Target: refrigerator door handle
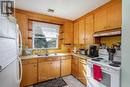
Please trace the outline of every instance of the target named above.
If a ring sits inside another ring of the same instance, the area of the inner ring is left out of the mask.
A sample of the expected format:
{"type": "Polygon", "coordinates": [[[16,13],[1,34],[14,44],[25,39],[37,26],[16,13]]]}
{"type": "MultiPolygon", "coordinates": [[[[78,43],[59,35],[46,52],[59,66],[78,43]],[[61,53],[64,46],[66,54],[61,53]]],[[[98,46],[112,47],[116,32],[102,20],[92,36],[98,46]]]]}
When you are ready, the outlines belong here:
{"type": "Polygon", "coordinates": [[[19,83],[20,83],[22,79],[22,72],[23,74],[22,63],[21,58],[19,57],[22,53],[22,35],[19,29],[19,25],[17,23],[16,25],[18,33],[18,37],[19,35],[18,40],[19,41],[20,41],[19,45],[18,46],[19,50],[18,54],[18,58],[20,66],[19,68],[20,68],[19,83]]]}
{"type": "Polygon", "coordinates": [[[2,66],[0,64],[0,72],[2,70],[2,66]]]}
{"type": "Polygon", "coordinates": [[[19,56],[18,58],[20,66],[20,70],[19,83],[20,83],[22,79],[23,70],[22,67],[22,62],[19,56]]]}
{"type": "Polygon", "coordinates": [[[19,25],[17,23],[17,27],[19,36],[20,41],[19,39],[20,42],[19,45],[19,55],[23,54],[22,53],[22,35],[19,29],[19,25]]]}

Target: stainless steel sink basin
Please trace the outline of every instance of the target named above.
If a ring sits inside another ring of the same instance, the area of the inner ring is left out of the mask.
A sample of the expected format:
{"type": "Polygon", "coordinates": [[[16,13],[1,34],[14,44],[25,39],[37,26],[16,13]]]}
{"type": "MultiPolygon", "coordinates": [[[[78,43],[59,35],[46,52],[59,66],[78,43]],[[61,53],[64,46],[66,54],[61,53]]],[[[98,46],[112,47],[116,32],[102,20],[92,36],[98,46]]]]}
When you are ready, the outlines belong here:
{"type": "Polygon", "coordinates": [[[66,54],[62,53],[53,53],[49,54],[37,55],[36,56],[42,57],[46,57],[59,56],[64,56],[66,54]]]}

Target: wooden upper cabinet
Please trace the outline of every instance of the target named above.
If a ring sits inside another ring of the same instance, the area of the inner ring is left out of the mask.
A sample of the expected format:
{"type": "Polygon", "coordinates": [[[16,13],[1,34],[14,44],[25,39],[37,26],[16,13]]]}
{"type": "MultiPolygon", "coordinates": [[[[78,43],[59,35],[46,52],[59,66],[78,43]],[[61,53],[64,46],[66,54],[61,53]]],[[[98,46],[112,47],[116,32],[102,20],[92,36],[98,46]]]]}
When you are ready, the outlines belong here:
{"type": "Polygon", "coordinates": [[[74,44],[79,44],[79,23],[80,22],[76,21],[74,23],[74,44]]]}
{"type": "Polygon", "coordinates": [[[61,76],[66,76],[71,74],[71,59],[65,59],[61,60],[61,76]]]}
{"type": "Polygon", "coordinates": [[[17,22],[19,26],[20,30],[22,34],[22,38],[23,42],[22,40],[24,46],[27,46],[28,44],[28,16],[23,14],[19,13],[16,12],[16,16],[17,22]]]}
{"type": "Polygon", "coordinates": [[[85,30],[85,18],[84,17],[80,19],[79,22],[79,44],[84,44],[85,40],[84,42],[85,38],[85,32],[84,34],[85,30]]]}
{"type": "Polygon", "coordinates": [[[108,24],[107,28],[109,29],[120,28],[122,25],[122,8],[121,1],[117,2],[108,8],[108,24]]]}
{"type": "Polygon", "coordinates": [[[95,13],[94,20],[94,32],[96,32],[106,30],[107,20],[107,9],[103,8],[105,9],[101,9],[95,13]]]}
{"type": "Polygon", "coordinates": [[[94,25],[93,22],[94,24],[93,19],[93,15],[88,15],[90,16],[86,16],[86,22],[85,20],[86,25],[85,30],[85,43],[88,44],[93,44],[94,40],[93,42],[93,37],[94,27],[93,29],[94,25]]]}
{"type": "Polygon", "coordinates": [[[110,4],[101,8],[96,11],[94,15],[95,15],[94,18],[94,32],[96,32],[106,30],[118,28],[121,28],[122,24],[122,5],[121,0],[113,0],[110,4]]]}
{"type": "Polygon", "coordinates": [[[64,40],[64,44],[73,44],[73,22],[67,22],[63,25],[64,27],[63,33],[64,31],[64,38],[63,36],[64,40]]]}

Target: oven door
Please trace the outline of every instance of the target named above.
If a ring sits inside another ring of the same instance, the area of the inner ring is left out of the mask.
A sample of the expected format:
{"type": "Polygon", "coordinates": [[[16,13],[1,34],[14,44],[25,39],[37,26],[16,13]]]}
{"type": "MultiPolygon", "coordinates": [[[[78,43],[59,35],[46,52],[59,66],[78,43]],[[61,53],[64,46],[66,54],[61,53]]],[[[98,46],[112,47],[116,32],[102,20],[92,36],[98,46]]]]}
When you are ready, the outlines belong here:
{"type": "Polygon", "coordinates": [[[103,79],[101,82],[99,82],[94,79],[93,78],[93,64],[89,63],[88,62],[87,67],[88,72],[87,72],[88,86],[86,87],[111,87],[111,74],[107,71],[102,69],[103,79]]]}

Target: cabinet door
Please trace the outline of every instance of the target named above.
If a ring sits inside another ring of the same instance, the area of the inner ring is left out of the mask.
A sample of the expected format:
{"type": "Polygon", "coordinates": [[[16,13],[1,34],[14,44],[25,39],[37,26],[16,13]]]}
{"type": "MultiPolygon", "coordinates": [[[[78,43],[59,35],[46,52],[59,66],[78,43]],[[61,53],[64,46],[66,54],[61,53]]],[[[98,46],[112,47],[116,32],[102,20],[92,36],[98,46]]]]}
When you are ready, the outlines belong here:
{"type": "Polygon", "coordinates": [[[16,12],[16,16],[19,27],[22,34],[22,38],[24,40],[22,41],[24,46],[27,46],[28,44],[28,17],[26,15],[19,13],[16,12]]]}
{"type": "Polygon", "coordinates": [[[72,74],[71,73],[71,59],[64,59],[66,60],[61,60],[61,76],[64,76],[72,74]]]}
{"type": "Polygon", "coordinates": [[[86,85],[87,83],[86,75],[87,77],[86,70],[86,65],[87,67],[86,63],[82,62],[86,60],[80,59],[79,64],[79,79],[82,83],[86,85]]]}
{"type": "Polygon", "coordinates": [[[121,1],[119,2],[117,2],[108,8],[108,29],[120,28],[122,24],[122,10],[121,1]]]}
{"type": "Polygon", "coordinates": [[[79,20],[79,44],[84,44],[85,40],[84,42],[85,38],[85,32],[84,34],[85,30],[85,18],[83,18],[79,20]]]}
{"type": "Polygon", "coordinates": [[[64,24],[64,44],[73,44],[73,22],[68,22],[64,24]]]}
{"type": "Polygon", "coordinates": [[[94,32],[96,32],[106,30],[107,22],[107,9],[103,8],[105,9],[101,9],[96,12],[94,18],[94,32]]]}
{"type": "Polygon", "coordinates": [[[48,80],[51,75],[50,74],[51,66],[50,62],[40,62],[42,63],[38,63],[38,82],[44,81],[48,80]]]}
{"type": "Polygon", "coordinates": [[[51,64],[51,68],[49,69],[50,75],[49,79],[50,78],[51,79],[55,78],[60,77],[60,61],[52,61],[51,64]]]}
{"type": "Polygon", "coordinates": [[[78,63],[78,58],[74,56],[73,55],[72,62],[72,75],[76,77],[77,78],[78,78],[79,72],[79,63],[78,65],[79,61],[78,63]]]}
{"type": "Polygon", "coordinates": [[[21,87],[25,87],[24,86],[33,84],[37,83],[37,64],[35,63],[33,64],[23,64],[23,72],[21,84],[21,87]]]}
{"type": "Polygon", "coordinates": [[[86,25],[86,29],[85,27],[86,31],[85,29],[85,37],[86,35],[85,39],[86,37],[85,42],[87,44],[93,44],[93,31],[94,33],[93,28],[93,22],[94,24],[93,19],[93,15],[88,16],[86,18],[86,23],[85,21],[86,25]]]}
{"type": "Polygon", "coordinates": [[[74,23],[74,44],[79,44],[79,23],[80,22],[76,21],[74,23]]]}

